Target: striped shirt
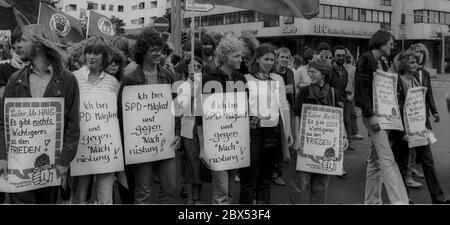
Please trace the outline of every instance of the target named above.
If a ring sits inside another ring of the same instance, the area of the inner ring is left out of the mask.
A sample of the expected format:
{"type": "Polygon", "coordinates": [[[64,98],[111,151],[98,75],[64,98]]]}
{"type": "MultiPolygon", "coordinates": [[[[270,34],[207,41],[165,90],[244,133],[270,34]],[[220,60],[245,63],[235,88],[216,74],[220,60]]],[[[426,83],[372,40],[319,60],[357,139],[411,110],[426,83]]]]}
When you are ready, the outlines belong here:
{"type": "Polygon", "coordinates": [[[77,71],[73,72],[78,81],[80,93],[96,91],[94,92],[112,92],[118,95],[120,84],[115,77],[112,76],[102,71],[97,81],[93,84],[88,82],[88,78],[90,73],[89,67],[83,66],[82,68],[77,71]]]}

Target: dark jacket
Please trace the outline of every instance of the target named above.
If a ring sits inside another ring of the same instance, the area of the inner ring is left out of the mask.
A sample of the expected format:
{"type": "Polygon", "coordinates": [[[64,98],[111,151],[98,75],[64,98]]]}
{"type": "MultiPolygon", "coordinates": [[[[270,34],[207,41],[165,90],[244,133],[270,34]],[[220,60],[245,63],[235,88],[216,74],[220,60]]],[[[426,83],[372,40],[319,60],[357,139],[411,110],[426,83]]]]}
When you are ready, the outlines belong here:
{"type": "MultiPolygon", "coordinates": [[[[123,90],[125,86],[141,85],[146,85],[145,76],[141,65],[138,65],[133,71],[128,74],[126,74],[122,81],[118,96],[118,112],[120,131],[121,129],[122,140],[124,140],[123,131],[123,126],[122,103],[122,98],[123,90]]],[[[173,74],[159,65],[157,65],[158,75],[157,74],[158,84],[169,84],[173,85],[177,81],[173,74]]],[[[181,117],[175,117],[175,132],[176,136],[180,136],[181,128],[181,117]]],[[[176,96],[176,93],[171,95],[175,100],[176,96]]]]}
{"type": "MultiPolygon", "coordinates": [[[[436,114],[438,113],[435,102],[432,87],[431,82],[431,78],[429,73],[426,69],[422,68],[422,80],[421,85],[427,88],[426,95],[426,102],[427,110],[426,109],[427,116],[426,114],[427,118],[426,124],[428,129],[431,129],[431,124],[429,118],[430,114],[436,114]]],[[[419,76],[418,73],[417,76],[419,76]]]]}
{"type": "MultiPolygon", "coordinates": [[[[299,93],[297,94],[296,99],[293,110],[294,110],[294,115],[300,117],[301,117],[303,104],[308,104],[323,105],[315,99],[310,98],[310,85],[301,89],[299,93]]],[[[330,100],[330,102],[333,98],[334,104],[330,103],[329,106],[340,107],[338,104],[340,98],[339,97],[339,92],[334,88],[330,86],[330,91],[329,89],[328,97],[330,100]],[[334,90],[334,94],[333,95],[332,90],[334,90]]]]}
{"type": "Polygon", "coordinates": [[[347,97],[346,90],[346,89],[348,81],[348,72],[346,68],[344,66],[343,69],[343,75],[341,76],[337,71],[333,65],[331,76],[329,79],[329,83],[331,87],[335,88],[339,93],[339,97],[340,101],[344,103],[346,100],[346,95],[347,97]]]}
{"type": "MultiPolygon", "coordinates": [[[[402,121],[403,126],[405,127],[405,126],[404,119],[405,121],[404,114],[404,105],[406,100],[407,90],[405,90],[405,84],[404,86],[403,81],[400,77],[401,75],[400,73],[397,82],[397,97],[399,109],[402,121]]],[[[400,131],[396,130],[395,132],[397,133],[401,133],[403,136],[406,135],[406,131],[400,131]]],[[[414,78],[419,84],[419,81],[415,75],[414,78]]]]}
{"type": "MultiPolygon", "coordinates": [[[[222,92],[223,92],[231,91],[236,92],[241,90],[232,89],[230,85],[234,84],[236,82],[241,82],[245,85],[244,87],[247,94],[248,95],[247,81],[244,75],[242,74],[238,71],[234,70],[232,74],[232,78],[233,79],[229,80],[227,75],[221,70],[217,68],[209,73],[207,73],[203,76],[202,81],[202,92],[203,94],[207,94],[220,93],[215,89],[210,90],[209,89],[204,87],[208,87],[211,85],[205,85],[210,81],[214,81],[219,82],[221,86],[222,92]]],[[[197,126],[202,126],[202,117],[200,116],[196,116],[196,122],[197,126]]]]}
{"type": "Polygon", "coordinates": [[[283,79],[285,85],[292,85],[294,90],[294,93],[292,94],[286,94],[286,97],[288,101],[291,106],[294,104],[295,96],[295,84],[294,75],[293,71],[289,68],[286,68],[286,72],[283,74],[279,73],[283,79]]]}
{"type": "MultiPolygon", "coordinates": [[[[43,97],[64,97],[64,127],[63,148],[60,156],[57,155],[56,160],[56,164],[61,166],[68,167],[70,163],[76,154],[80,135],[79,96],[79,89],[77,80],[73,74],[66,70],[61,73],[56,72],[56,69],[48,84],[43,97]]],[[[12,75],[5,89],[4,97],[1,101],[2,109],[0,112],[0,159],[6,159],[6,147],[4,127],[4,99],[7,98],[31,98],[32,96],[30,90],[29,78],[31,71],[31,65],[29,65],[18,71],[12,75]]]]}
{"type": "Polygon", "coordinates": [[[5,86],[7,83],[9,79],[12,75],[14,73],[19,69],[14,68],[11,64],[12,63],[3,63],[5,64],[0,64],[0,87],[5,86]]]}
{"type": "MultiPolygon", "coordinates": [[[[371,51],[368,51],[360,56],[356,70],[355,77],[355,102],[356,106],[361,108],[363,117],[368,118],[374,116],[373,107],[373,94],[372,90],[373,74],[378,68],[378,63],[371,51]]],[[[382,60],[383,71],[387,71],[388,68],[382,60]]]]}

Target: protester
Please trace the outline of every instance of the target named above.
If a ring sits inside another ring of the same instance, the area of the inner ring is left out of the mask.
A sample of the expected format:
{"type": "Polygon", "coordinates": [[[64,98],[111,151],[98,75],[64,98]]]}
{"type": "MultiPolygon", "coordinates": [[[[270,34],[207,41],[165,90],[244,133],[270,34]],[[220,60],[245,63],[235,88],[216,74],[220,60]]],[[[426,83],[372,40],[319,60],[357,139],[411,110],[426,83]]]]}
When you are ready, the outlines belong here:
{"type": "MultiPolygon", "coordinates": [[[[271,183],[273,171],[273,167],[276,162],[276,157],[280,148],[282,134],[288,146],[281,149],[286,150],[292,145],[293,141],[291,133],[291,127],[289,103],[286,98],[286,91],[284,82],[281,76],[273,72],[276,56],[275,50],[271,45],[263,44],[256,48],[252,67],[250,74],[244,75],[249,84],[249,94],[250,132],[250,167],[240,169],[240,182],[241,186],[240,197],[240,204],[258,204],[270,204],[271,200],[271,183]],[[258,104],[263,101],[267,101],[270,106],[269,108],[270,112],[259,110],[258,104]],[[261,96],[271,96],[271,100],[265,99],[260,99],[261,92],[267,92],[261,96]],[[261,84],[269,81],[270,84],[265,86],[261,84]],[[278,99],[273,99],[273,96],[278,96],[278,99]]],[[[284,161],[288,161],[290,156],[288,151],[283,151],[283,157],[284,161]]]]}
{"type": "Polygon", "coordinates": [[[120,83],[124,75],[124,69],[126,61],[124,54],[118,49],[114,47],[109,47],[110,57],[110,64],[106,67],[105,72],[108,74],[113,76],[120,83]]]}
{"type": "Polygon", "coordinates": [[[390,54],[394,38],[389,32],[383,30],[379,30],[373,34],[369,42],[369,51],[361,55],[358,61],[358,65],[356,71],[355,96],[356,106],[360,107],[362,111],[363,121],[371,137],[372,145],[370,149],[367,161],[365,197],[365,204],[382,204],[381,193],[383,182],[391,204],[408,204],[408,195],[397,164],[389,144],[388,131],[381,129],[373,110],[373,96],[372,83],[375,70],[387,71],[387,66],[381,61],[381,56],[390,54]]]}
{"type": "Polygon", "coordinates": [[[301,62],[303,61],[302,57],[298,55],[295,55],[291,58],[293,58],[293,71],[297,70],[303,63],[301,62]]]}
{"type": "MultiPolygon", "coordinates": [[[[211,94],[209,88],[205,88],[205,85],[210,85],[210,83],[219,83],[222,91],[239,92],[245,91],[246,78],[240,73],[238,71],[241,65],[243,53],[242,54],[243,45],[238,39],[227,37],[221,40],[215,50],[215,57],[217,61],[217,69],[204,75],[202,82],[203,94],[211,94]]],[[[231,204],[233,200],[232,190],[233,180],[237,172],[234,168],[233,170],[211,171],[212,175],[212,204],[231,204]]],[[[209,149],[204,149],[203,128],[202,117],[198,116],[196,119],[197,129],[200,146],[200,158],[204,159],[205,153],[203,153],[209,149]]],[[[220,93],[215,88],[213,93],[220,93]]],[[[273,167],[269,169],[271,172],[273,167]]]]}
{"type": "Polygon", "coordinates": [[[216,44],[215,44],[213,39],[210,34],[204,33],[203,33],[201,37],[203,53],[203,60],[205,63],[205,72],[207,73],[211,71],[212,70],[216,69],[216,64],[214,60],[214,53],[216,44]]]}
{"type": "MultiPolygon", "coordinates": [[[[118,111],[122,134],[123,134],[122,101],[122,94],[124,87],[134,85],[161,84],[172,84],[176,81],[173,74],[160,66],[161,54],[163,43],[161,36],[150,28],[147,28],[139,34],[135,47],[135,58],[137,66],[131,73],[126,74],[122,81],[119,93],[118,111]]],[[[133,174],[129,174],[134,177],[135,185],[135,204],[150,204],[152,164],[156,164],[161,178],[160,192],[158,196],[157,203],[173,203],[176,184],[176,163],[175,158],[171,158],[154,162],[135,164],[128,168],[133,170],[133,174]]],[[[179,117],[176,120],[176,136],[174,142],[170,144],[178,150],[181,141],[180,134],[180,128],[179,117]]]]}
{"type": "Polygon", "coordinates": [[[241,66],[239,70],[239,72],[245,75],[246,74],[250,72],[253,63],[255,50],[259,45],[259,41],[255,38],[253,34],[247,32],[242,34],[239,38],[244,44],[243,53],[243,61],[241,66]]]}
{"type": "Polygon", "coordinates": [[[301,66],[295,71],[294,70],[295,89],[296,87],[295,93],[299,93],[302,88],[307,86],[311,84],[311,79],[307,72],[309,63],[313,58],[316,53],[313,49],[306,49],[303,57],[305,65],[301,66]]]}
{"type": "MultiPolygon", "coordinates": [[[[45,98],[60,97],[64,98],[64,116],[63,145],[61,154],[55,159],[57,176],[61,177],[63,187],[67,181],[67,174],[70,162],[76,154],[80,135],[79,122],[79,90],[77,81],[73,74],[68,71],[64,68],[63,56],[53,43],[57,43],[58,39],[56,35],[43,25],[27,25],[22,28],[22,34],[21,39],[17,46],[22,61],[29,61],[32,63],[13,74],[5,90],[4,97],[1,102],[3,109],[5,98],[45,98]]],[[[53,186],[34,190],[9,194],[11,203],[40,204],[56,204],[58,196],[58,187],[53,186]]],[[[0,109],[0,173],[7,171],[6,147],[5,130],[4,111],[0,109]]]]}
{"type": "Polygon", "coordinates": [[[355,65],[354,58],[351,52],[346,48],[346,54],[344,66],[346,69],[348,73],[348,82],[346,88],[346,92],[349,93],[347,97],[347,99],[350,103],[351,107],[350,114],[350,133],[348,133],[349,137],[349,139],[363,140],[364,138],[359,132],[357,121],[357,117],[355,105],[355,75],[356,69],[355,65]]]}
{"type": "MultiPolygon", "coordinates": [[[[325,59],[313,59],[309,64],[308,73],[311,78],[311,85],[307,86],[300,91],[297,96],[294,108],[295,116],[295,142],[293,147],[296,152],[299,151],[301,144],[300,135],[302,110],[303,104],[310,104],[340,107],[338,103],[340,98],[339,97],[339,91],[332,87],[328,81],[332,79],[333,73],[332,68],[325,59]]],[[[327,203],[327,193],[330,176],[323,174],[313,173],[302,171],[294,171],[291,178],[293,187],[290,191],[290,202],[296,204],[323,204],[327,203]]],[[[297,163],[297,157],[295,157],[294,164],[295,166],[297,163]]],[[[344,143],[347,141],[344,135],[344,143]]],[[[344,149],[348,146],[344,145],[344,149]]]]}

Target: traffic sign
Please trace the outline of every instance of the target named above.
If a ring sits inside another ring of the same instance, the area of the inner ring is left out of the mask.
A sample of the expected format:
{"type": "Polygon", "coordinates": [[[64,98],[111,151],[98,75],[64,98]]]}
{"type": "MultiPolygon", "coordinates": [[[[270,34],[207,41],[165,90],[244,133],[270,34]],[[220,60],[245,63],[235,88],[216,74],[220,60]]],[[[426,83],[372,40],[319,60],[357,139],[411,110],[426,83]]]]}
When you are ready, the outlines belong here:
{"type": "Polygon", "coordinates": [[[159,17],[155,19],[153,23],[153,26],[156,31],[160,33],[167,32],[169,28],[169,20],[167,18],[163,17],[159,17]]]}
{"type": "MultiPolygon", "coordinates": [[[[215,5],[211,4],[207,4],[195,3],[194,6],[194,11],[201,12],[207,12],[215,8],[215,5]]],[[[185,8],[186,11],[190,11],[192,10],[193,0],[186,0],[185,3],[186,3],[185,8]]]]}

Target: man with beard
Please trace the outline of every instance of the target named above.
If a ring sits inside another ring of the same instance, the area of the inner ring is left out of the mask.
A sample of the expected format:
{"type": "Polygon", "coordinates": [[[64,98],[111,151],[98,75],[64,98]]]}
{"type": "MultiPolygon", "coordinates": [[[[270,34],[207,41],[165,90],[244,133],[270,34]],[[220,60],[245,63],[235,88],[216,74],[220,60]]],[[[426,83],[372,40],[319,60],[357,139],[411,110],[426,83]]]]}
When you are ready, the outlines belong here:
{"type": "Polygon", "coordinates": [[[201,39],[202,43],[203,57],[204,65],[205,65],[204,69],[205,71],[203,72],[208,73],[216,69],[216,64],[213,57],[215,48],[215,44],[211,36],[210,35],[205,33],[205,34],[202,35],[201,39]]]}
{"type": "MultiPolygon", "coordinates": [[[[6,87],[1,103],[2,109],[5,105],[4,98],[49,98],[60,97],[64,98],[63,135],[63,146],[60,156],[56,156],[55,163],[57,176],[61,177],[62,187],[66,186],[68,168],[71,161],[76,154],[78,143],[80,137],[79,118],[79,92],[78,83],[74,75],[64,68],[63,58],[59,51],[53,44],[59,39],[56,35],[43,25],[25,25],[22,30],[23,33],[20,41],[17,45],[22,61],[30,61],[31,63],[12,75],[6,87]]],[[[54,186],[12,194],[10,196],[12,203],[27,204],[56,204],[58,196],[58,187],[54,186]]],[[[0,109],[0,175],[7,172],[7,162],[8,164],[5,132],[4,111],[0,109]]]]}

